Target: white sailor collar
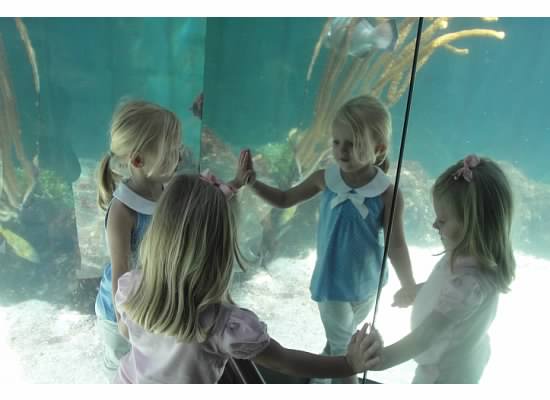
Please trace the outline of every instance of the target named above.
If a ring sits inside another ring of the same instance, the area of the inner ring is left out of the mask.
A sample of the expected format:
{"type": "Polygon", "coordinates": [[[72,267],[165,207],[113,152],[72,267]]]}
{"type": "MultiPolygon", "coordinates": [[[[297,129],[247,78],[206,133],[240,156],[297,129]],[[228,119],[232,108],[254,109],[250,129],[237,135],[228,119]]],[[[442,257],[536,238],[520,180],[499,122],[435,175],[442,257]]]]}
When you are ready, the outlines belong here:
{"type": "Polygon", "coordinates": [[[392,182],[380,168],[375,166],[377,172],[373,179],[367,184],[358,188],[352,188],[345,183],[341,175],[340,169],[338,166],[333,164],[326,168],[325,173],[325,184],[329,189],[339,195],[351,192],[353,191],[363,198],[371,198],[376,197],[385,192],[392,182]]]}
{"type": "Polygon", "coordinates": [[[117,186],[114,193],[113,192],[113,197],[116,198],[131,209],[139,213],[147,215],[152,215],[154,210],[156,206],[156,202],[147,199],[139,195],[130,189],[126,184],[121,182],[117,186]]]}

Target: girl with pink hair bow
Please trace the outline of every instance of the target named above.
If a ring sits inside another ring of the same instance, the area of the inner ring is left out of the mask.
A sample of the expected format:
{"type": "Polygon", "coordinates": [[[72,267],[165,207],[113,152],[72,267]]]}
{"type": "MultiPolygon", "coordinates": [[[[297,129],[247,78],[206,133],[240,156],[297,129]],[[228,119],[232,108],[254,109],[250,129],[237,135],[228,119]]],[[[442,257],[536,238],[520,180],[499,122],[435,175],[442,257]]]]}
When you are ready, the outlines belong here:
{"type": "Polygon", "coordinates": [[[433,226],[439,233],[444,250],[443,256],[437,263],[427,281],[418,285],[411,320],[412,332],[400,340],[384,348],[381,353],[381,361],[375,369],[384,370],[413,358],[418,364],[413,383],[478,383],[490,356],[490,343],[487,333],[496,315],[500,293],[506,293],[515,276],[515,264],[510,237],[513,209],[513,198],[509,181],[497,163],[487,158],[470,155],[450,167],[438,177],[432,190],[434,208],[436,216],[433,226]]]}

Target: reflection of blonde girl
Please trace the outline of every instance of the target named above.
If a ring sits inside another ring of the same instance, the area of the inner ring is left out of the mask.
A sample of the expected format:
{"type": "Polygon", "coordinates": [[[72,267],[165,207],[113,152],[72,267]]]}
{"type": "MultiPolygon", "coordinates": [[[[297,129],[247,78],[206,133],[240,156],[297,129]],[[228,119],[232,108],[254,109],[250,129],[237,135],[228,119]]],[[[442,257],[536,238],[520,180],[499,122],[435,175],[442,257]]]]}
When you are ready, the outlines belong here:
{"type": "Polygon", "coordinates": [[[104,367],[109,379],[116,373],[120,358],[129,351],[129,343],[118,333],[117,322],[118,316],[114,308],[113,299],[118,287],[118,277],[136,266],[137,249],[149,222],[157,201],[163,190],[164,184],[168,182],[175,172],[179,159],[180,144],[182,139],[180,122],[174,113],[155,104],[142,101],[131,101],[122,104],[117,108],[113,116],[110,132],[110,150],[100,163],[98,189],[98,204],[106,211],[105,224],[107,242],[111,261],[105,269],[101,281],[95,307],[98,320],[98,328],[104,347],[104,367]]]}
{"type": "MultiPolygon", "coordinates": [[[[323,170],[318,170],[298,185],[285,191],[270,187],[256,180],[252,166],[248,165],[248,178],[255,193],[275,207],[287,208],[309,199],[322,191],[317,239],[317,260],[310,287],[312,297],[318,304],[327,339],[324,353],[334,355],[344,354],[348,343],[358,324],[365,319],[375,301],[381,269],[383,250],[382,230],[386,231],[388,227],[390,210],[394,188],[386,174],[388,167],[387,155],[391,131],[391,120],[388,110],[373,96],[360,96],[349,101],[340,108],[331,126],[333,156],[336,163],[323,170]]],[[[408,306],[414,300],[415,286],[403,229],[403,198],[398,191],[396,208],[389,251],[389,256],[403,288],[395,295],[395,305],[408,306]]],[[[350,377],[347,381],[354,382],[356,378],[350,377]]],[[[386,271],[383,284],[388,280],[386,271]]]]}
{"type": "Polygon", "coordinates": [[[414,358],[418,365],[413,383],[478,383],[490,356],[490,347],[487,332],[496,314],[499,294],[507,292],[515,274],[515,264],[510,238],[513,207],[512,194],[508,180],[498,165],[489,159],[471,155],[448,168],[437,180],[433,188],[433,201],[436,217],[433,227],[438,231],[446,254],[437,264],[426,282],[420,285],[412,313],[412,332],[401,340],[385,348],[382,353],[383,362],[378,368],[385,369],[414,358]]]}
{"type": "Polygon", "coordinates": [[[251,311],[239,307],[230,301],[229,288],[234,264],[240,262],[236,233],[236,198],[233,194],[243,180],[238,176],[230,186],[209,175],[204,177],[181,175],[174,179],[161,197],[149,228],[143,239],[139,254],[140,267],[121,276],[115,299],[120,318],[120,329],[129,339],[132,349],[121,361],[116,383],[217,383],[229,358],[250,359],[265,367],[291,375],[328,377],[349,375],[376,365],[380,345],[375,334],[367,335],[364,328],[354,336],[344,357],[321,356],[285,348],[268,335],[266,325],[251,311]]]}

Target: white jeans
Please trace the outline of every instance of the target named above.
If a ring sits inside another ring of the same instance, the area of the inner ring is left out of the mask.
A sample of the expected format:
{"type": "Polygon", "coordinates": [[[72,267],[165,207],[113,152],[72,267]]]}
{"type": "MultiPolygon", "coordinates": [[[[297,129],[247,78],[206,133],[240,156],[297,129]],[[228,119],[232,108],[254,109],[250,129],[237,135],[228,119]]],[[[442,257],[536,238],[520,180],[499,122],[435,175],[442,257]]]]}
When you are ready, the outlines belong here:
{"type": "Polygon", "coordinates": [[[368,300],[361,302],[344,302],[334,301],[318,302],[319,311],[324,328],[327,341],[323,354],[336,356],[346,354],[348,345],[359,324],[364,321],[374,304],[377,295],[373,295],[368,300]]]}
{"type": "Polygon", "coordinates": [[[118,329],[118,325],[114,322],[98,317],[96,326],[98,333],[103,344],[103,366],[104,374],[111,383],[117,374],[120,361],[120,359],[130,351],[131,345],[125,337],[121,335],[118,329]]]}
{"type": "MultiPolygon", "coordinates": [[[[376,298],[376,294],[363,302],[342,302],[334,301],[318,302],[319,311],[324,328],[327,341],[322,354],[335,356],[347,354],[347,347],[358,325],[365,319],[372,308],[376,298]]],[[[315,384],[346,383],[357,383],[355,376],[346,378],[332,379],[311,379],[310,383],[315,384]]]]}

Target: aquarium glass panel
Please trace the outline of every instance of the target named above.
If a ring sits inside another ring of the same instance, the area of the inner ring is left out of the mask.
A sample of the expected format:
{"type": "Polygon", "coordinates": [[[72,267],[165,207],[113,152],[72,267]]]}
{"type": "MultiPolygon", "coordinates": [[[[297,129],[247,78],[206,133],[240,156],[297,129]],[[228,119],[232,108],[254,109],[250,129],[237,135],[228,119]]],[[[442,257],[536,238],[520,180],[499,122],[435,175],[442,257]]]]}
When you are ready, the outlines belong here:
{"type": "Polygon", "coordinates": [[[195,172],[199,151],[200,121],[194,118],[190,109],[194,99],[203,87],[205,18],[0,18],[0,138],[2,179],[0,183],[0,353],[5,361],[0,380],[8,382],[65,383],[103,383],[101,344],[95,330],[94,304],[99,280],[108,258],[104,234],[104,212],[97,207],[96,171],[99,161],[108,151],[108,133],[112,111],[122,98],[136,98],[155,102],[174,111],[183,122],[183,141],[187,148],[185,169],[195,172]]]}
{"type": "MultiPolygon", "coordinates": [[[[550,175],[548,165],[550,118],[547,109],[550,20],[545,18],[424,18],[406,141],[402,135],[419,19],[413,18],[0,18],[0,353],[2,360],[0,383],[104,383],[102,344],[97,334],[94,306],[100,278],[108,259],[104,230],[104,212],[97,207],[96,169],[108,149],[108,131],[113,110],[122,99],[137,98],[155,102],[174,111],[183,122],[183,172],[210,172],[222,180],[233,179],[241,149],[250,148],[258,180],[284,190],[303,181],[315,170],[333,165],[330,125],[339,107],[353,97],[368,94],[379,98],[391,112],[392,129],[387,176],[393,184],[399,172],[399,188],[404,198],[404,230],[416,282],[424,282],[441,256],[442,246],[435,230],[431,188],[438,174],[471,152],[497,160],[509,178],[516,198],[512,237],[517,267],[510,293],[501,295],[496,318],[490,329],[491,356],[480,383],[544,381],[545,361],[550,355],[546,342],[544,286],[550,279],[549,221],[550,175]],[[399,150],[404,147],[404,158],[398,173],[399,150]]],[[[239,193],[239,242],[245,261],[245,271],[235,267],[231,296],[236,303],[252,310],[267,324],[269,334],[286,347],[321,353],[327,342],[317,303],[311,299],[310,284],[316,261],[321,194],[296,207],[277,209],[260,200],[249,187],[239,193]]],[[[379,306],[375,323],[387,346],[410,333],[411,309],[391,306],[400,284],[390,259],[386,260],[388,280],[379,290],[379,306]]],[[[383,383],[411,383],[416,365],[413,360],[385,371],[368,373],[366,378],[383,383]]],[[[287,381],[291,378],[266,374],[268,382],[287,381]]],[[[383,250],[385,236],[381,230],[376,239],[383,250]]],[[[373,322],[373,309],[363,320],[373,322]]]]}
{"type": "MultiPolygon", "coordinates": [[[[490,329],[491,356],[480,383],[512,382],[516,385],[544,381],[545,361],[550,356],[544,333],[547,300],[540,300],[549,277],[550,265],[548,204],[550,199],[550,178],[548,164],[550,121],[548,106],[550,55],[545,44],[550,36],[550,21],[545,18],[473,18],[425,19],[424,23],[410,121],[400,185],[405,201],[405,226],[410,253],[417,282],[423,282],[432,270],[443,248],[437,233],[432,227],[434,216],[430,191],[435,179],[448,167],[471,153],[489,157],[499,163],[510,180],[516,201],[512,235],[516,264],[516,277],[508,294],[501,294],[496,317],[490,329]]],[[[391,307],[393,288],[391,280],[382,293],[381,307],[377,324],[388,346],[410,330],[410,311],[391,307]]],[[[373,379],[390,383],[409,383],[414,376],[415,362],[410,361],[390,370],[367,374],[373,379]]]]}
{"type": "MultiPolygon", "coordinates": [[[[417,19],[353,18],[209,18],[207,22],[203,124],[200,168],[227,180],[233,178],[241,148],[250,148],[258,179],[271,186],[286,190],[302,181],[317,169],[332,165],[330,125],[336,111],[343,103],[355,96],[370,94],[377,96],[389,107],[393,122],[389,177],[393,183],[405,112],[405,102],[399,100],[407,97],[415,44],[417,19]]],[[[298,206],[282,209],[273,208],[254,194],[249,187],[240,192],[241,215],[239,231],[241,248],[248,262],[246,272],[236,269],[232,291],[233,298],[239,304],[255,311],[267,324],[270,335],[287,347],[321,353],[325,345],[325,333],[316,302],[311,299],[310,284],[316,260],[316,239],[321,194],[298,206]]],[[[381,230],[375,239],[383,250],[384,236],[381,230]]],[[[376,294],[379,276],[374,274],[372,295],[376,294]]],[[[388,287],[395,288],[396,275],[390,274],[388,287]]],[[[372,321],[372,310],[363,320],[372,321]]]]}

